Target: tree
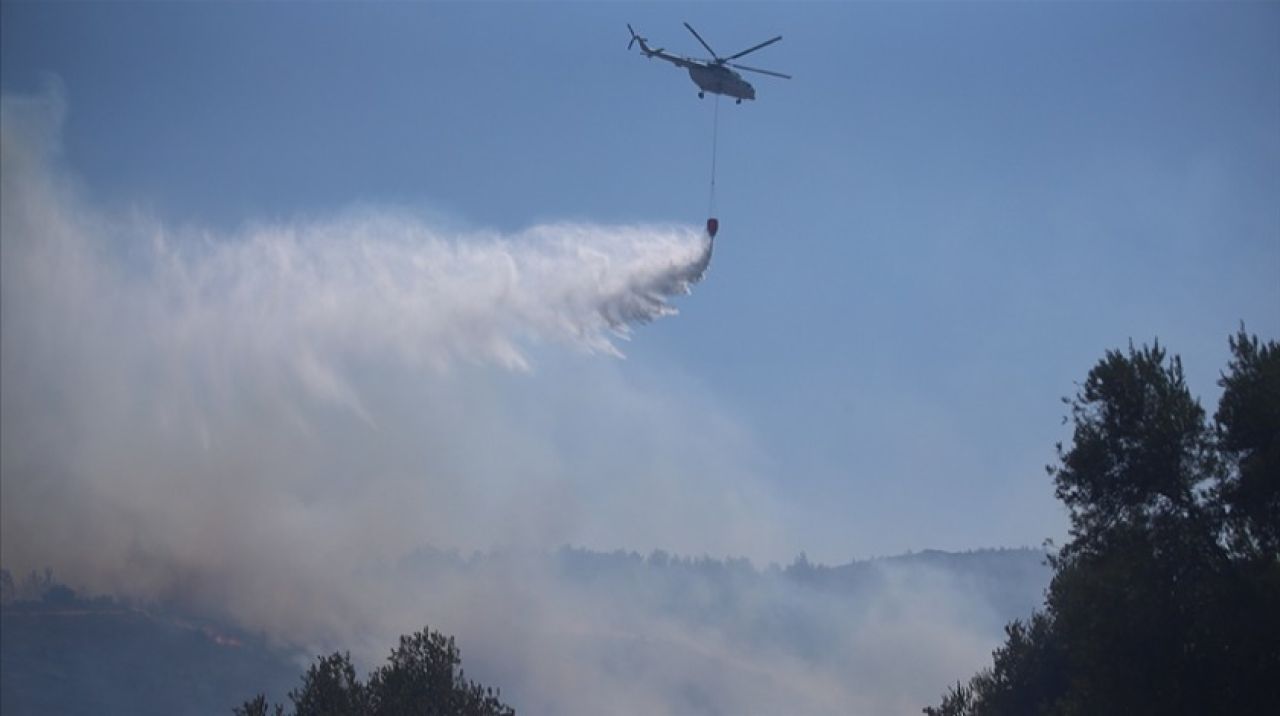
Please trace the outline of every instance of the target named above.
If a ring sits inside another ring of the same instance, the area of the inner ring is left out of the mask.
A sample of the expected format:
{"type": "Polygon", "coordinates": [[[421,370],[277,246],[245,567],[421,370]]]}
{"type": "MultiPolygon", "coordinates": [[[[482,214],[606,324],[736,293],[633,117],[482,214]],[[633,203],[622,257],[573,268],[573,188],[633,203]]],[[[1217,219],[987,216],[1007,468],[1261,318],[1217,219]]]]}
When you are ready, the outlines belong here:
{"type": "Polygon", "coordinates": [[[1058,446],[1060,466],[1050,469],[1057,497],[1070,509],[1072,542],[1063,548],[1064,556],[1101,547],[1115,530],[1130,527],[1145,530],[1159,524],[1202,523],[1201,485],[1216,472],[1212,435],[1205,423],[1205,412],[1186,387],[1180,358],[1168,358],[1158,342],[1150,348],[1134,349],[1131,344],[1127,355],[1112,350],[1089,374],[1078,395],[1070,403],[1074,423],[1073,446],[1065,452],[1058,446]]]}
{"type": "Polygon", "coordinates": [[[299,716],[345,716],[365,713],[368,696],[366,688],[357,677],[349,656],[345,653],[335,653],[326,657],[319,657],[304,675],[301,688],[290,692],[289,696],[294,705],[294,715],[299,716]]]}
{"type": "Polygon", "coordinates": [[[433,632],[422,631],[410,636],[401,636],[399,647],[393,650],[387,662],[370,676],[371,713],[380,716],[394,716],[420,714],[431,716],[451,714],[514,714],[513,710],[501,703],[497,692],[467,680],[460,667],[461,659],[453,638],[433,632]]]}
{"type": "Polygon", "coordinates": [[[268,716],[273,713],[276,716],[282,716],[283,712],[283,707],[279,705],[275,705],[274,710],[269,710],[269,705],[264,694],[260,694],[238,707],[233,707],[233,716],[268,716]]]}
{"type": "Polygon", "coordinates": [[[960,682],[948,692],[939,707],[925,707],[924,712],[930,716],[966,716],[970,714],[1027,714],[1046,713],[1067,686],[1062,681],[1064,672],[1062,665],[1064,658],[1060,645],[1050,638],[1052,623],[1044,613],[1037,613],[1025,622],[1015,621],[1005,627],[1007,642],[993,653],[993,666],[972,678],[967,686],[960,682]]]}
{"type": "Polygon", "coordinates": [[[1055,570],[1043,612],[1009,626],[1005,644],[994,652],[993,666],[949,690],[939,707],[924,710],[934,716],[972,716],[981,714],[1246,713],[1262,711],[1280,701],[1280,560],[1277,556],[1277,428],[1280,424],[1280,354],[1274,342],[1263,345],[1242,331],[1229,341],[1234,357],[1220,383],[1225,389],[1212,426],[1186,386],[1180,362],[1158,346],[1107,352],[1070,403],[1074,430],[1070,450],[1058,448],[1059,465],[1048,470],[1071,518],[1071,539],[1050,561],[1055,570]]]}
{"type": "Polygon", "coordinates": [[[1220,449],[1228,464],[1227,472],[1217,489],[1215,497],[1226,513],[1225,519],[1231,546],[1237,555],[1265,561],[1280,558],[1280,350],[1273,341],[1260,346],[1257,338],[1248,336],[1242,328],[1229,342],[1233,357],[1228,371],[1218,382],[1224,390],[1215,419],[1220,449]]]}
{"type": "MultiPolygon", "coordinates": [[[[412,635],[400,637],[399,647],[393,649],[386,663],[374,671],[365,685],[359,679],[347,653],[337,653],[319,658],[303,676],[301,687],[288,695],[294,706],[293,716],[514,716],[514,710],[501,702],[499,692],[466,679],[461,667],[461,656],[453,639],[426,628],[412,635]]],[[[262,694],[234,709],[235,716],[267,716],[267,701],[262,694]]],[[[274,714],[283,716],[283,707],[276,705],[274,714]]]]}

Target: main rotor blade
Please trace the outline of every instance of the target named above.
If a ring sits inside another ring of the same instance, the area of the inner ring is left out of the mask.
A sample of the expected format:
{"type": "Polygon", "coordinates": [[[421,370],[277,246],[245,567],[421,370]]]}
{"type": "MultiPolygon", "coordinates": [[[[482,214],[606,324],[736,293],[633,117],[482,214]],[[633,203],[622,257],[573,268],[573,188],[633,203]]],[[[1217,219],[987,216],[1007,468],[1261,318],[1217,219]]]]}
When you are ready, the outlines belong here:
{"type": "Polygon", "coordinates": [[[760,49],[781,40],[783,36],[777,36],[753,47],[726,58],[724,60],[730,60],[735,59],[760,49]]]}
{"type": "Polygon", "coordinates": [[[690,31],[715,59],[719,60],[718,56],[715,52],[696,31],[688,22],[684,22],[685,27],[690,31]]]}
{"type": "Polygon", "coordinates": [[[759,73],[786,79],[791,79],[791,76],[785,74],[767,70],[750,67],[734,63],[726,63],[731,66],[738,69],[759,73]]]}

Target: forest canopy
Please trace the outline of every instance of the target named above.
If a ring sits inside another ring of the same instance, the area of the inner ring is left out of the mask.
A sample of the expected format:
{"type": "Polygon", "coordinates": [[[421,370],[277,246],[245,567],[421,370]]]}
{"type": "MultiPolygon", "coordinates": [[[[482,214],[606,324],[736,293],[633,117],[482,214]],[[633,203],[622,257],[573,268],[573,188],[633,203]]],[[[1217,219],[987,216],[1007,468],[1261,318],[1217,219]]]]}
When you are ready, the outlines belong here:
{"type": "Polygon", "coordinates": [[[1212,419],[1187,389],[1181,361],[1157,344],[1107,353],[1068,402],[1074,430],[1071,447],[1058,446],[1059,463],[1049,468],[1057,496],[1069,508],[1070,539],[1050,560],[1055,571],[1043,610],[1006,628],[1007,640],[994,652],[992,666],[950,689],[939,706],[923,709],[930,716],[981,716],[1011,714],[1202,713],[1260,713],[1280,702],[1280,527],[1280,348],[1273,340],[1263,343],[1242,329],[1228,340],[1232,357],[1218,384],[1224,389],[1212,419]]]}

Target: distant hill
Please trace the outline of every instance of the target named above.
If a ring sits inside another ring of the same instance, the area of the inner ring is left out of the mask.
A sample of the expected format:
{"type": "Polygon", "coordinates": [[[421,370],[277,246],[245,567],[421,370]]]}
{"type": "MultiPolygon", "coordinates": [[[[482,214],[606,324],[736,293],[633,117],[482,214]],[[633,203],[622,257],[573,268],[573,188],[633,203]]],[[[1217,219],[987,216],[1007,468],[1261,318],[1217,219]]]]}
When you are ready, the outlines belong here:
{"type": "Polygon", "coordinates": [[[7,716],[22,716],[127,714],[137,716],[229,714],[248,695],[262,691],[281,699],[296,683],[300,669],[292,655],[269,647],[264,640],[221,625],[189,619],[171,611],[133,607],[107,598],[83,600],[64,586],[52,585],[38,600],[17,600],[0,605],[0,712],[7,716]]]}
{"type": "Polygon", "coordinates": [[[1048,565],[1046,552],[1039,549],[1008,548],[953,552],[927,550],[892,557],[858,561],[836,567],[806,566],[796,563],[786,569],[793,578],[830,590],[854,594],[882,586],[894,568],[929,568],[955,577],[960,588],[970,590],[986,599],[1002,622],[1024,617],[1033,609],[1041,605],[1052,571],[1048,565]]]}
{"type": "MultiPolygon", "coordinates": [[[[852,561],[842,565],[830,566],[811,563],[803,553],[788,566],[757,569],[749,560],[676,557],[657,550],[646,557],[634,552],[619,551],[607,553],[566,547],[557,552],[554,559],[561,572],[573,580],[590,582],[640,578],[645,572],[674,586],[694,580],[722,585],[769,582],[811,588],[834,595],[855,598],[883,589],[888,582],[907,573],[944,575],[957,586],[989,600],[1001,618],[1007,620],[1024,617],[1041,603],[1051,574],[1045,550],[1028,548],[1002,548],[955,552],[928,550],[895,556],[852,561]]],[[[419,553],[420,560],[437,563],[458,558],[441,553],[430,555],[419,553]]]]}
{"type": "Polygon", "coordinates": [[[964,619],[977,621],[974,626],[996,635],[1013,619],[1024,619],[1040,606],[1051,576],[1045,550],[1024,548],[986,549],[964,552],[925,551],[829,566],[809,562],[803,553],[787,567],[756,568],[746,559],[679,558],[658,550],[645,557],[633,552],[604,553],[563,547],[552,559],[567,582],[597,593],[627,600],[690,625],[723,624],[730,636],[747,643],[766,641],[812,657],[832,641],[829,620],[862,619],[868,607],[914,595],[951,601],[965,609],[964,619]]]}
{"type": "MultiPolygon", "coordinates": [[[[858,654],[875,648],[854,625],[919,619],[962,623],[996,642],[1004,622],[1025,617],[1040,604],[1050,573],[1041,549],[1003,549],[953,553],[932,550],[833,566],[812,564],[802,555],[789,565],[758,568],[746,559],[686,558],[665,553],[601,552],[567,547],[537,556],[493,553],[464,556],[427,548],[413,553],[382,578],[415,585],[427,599],[432,584],[447,582],[473,584],[504,583],[491,577],[536,574],[557,584],[554,593],[581,605],[609,605],[610,615],[645,615],[645,624],[674,624],[758,655],[780,655],[836,669],[866,668],[858,654]]],[[[230,714],[232,707],[261,692],[274,702],[284,702],[312,656],[272,647],[265,638],[205,619],[196,619],[175,608],[144,607],[107,597],[85,599],[46,576],[31,575],[20,585],[5,573],[0,608],[0,710],[5,716],[117,714],[230,714]]],[[[652,640],[590,630],[560,637],[605,659],[659,661],[701,653],[654,634],[652,640]]],[[[523,696],[538,694],[537,675],[498,667],[489,673],[519,713],[523,696]]],[[[469,660],[502,664],[503,642],[459,642],[469,660]]],[[[693,697],[664,703],[675,710],[715,711],[693,697]]],[[[551,713],[561,708],[529,698],[530,711],[551,713]]],[[[423,627],[421,623],[407,623],[404,634],[423,627]]],[[[898,645],[907,650],[921,646],[913,642],[898,645]]]]}

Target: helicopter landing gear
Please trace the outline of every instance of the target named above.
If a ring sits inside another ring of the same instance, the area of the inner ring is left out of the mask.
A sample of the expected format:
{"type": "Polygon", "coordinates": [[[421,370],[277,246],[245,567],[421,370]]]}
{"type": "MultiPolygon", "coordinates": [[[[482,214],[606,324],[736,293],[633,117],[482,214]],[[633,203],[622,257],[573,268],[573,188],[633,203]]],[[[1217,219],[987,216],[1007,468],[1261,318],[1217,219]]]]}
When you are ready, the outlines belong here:
{"type": "Polygon", "coordinates": [[[704,92],[700,91],[697,96],[701,99],[705,98],[704,97],[704,92]]]}

